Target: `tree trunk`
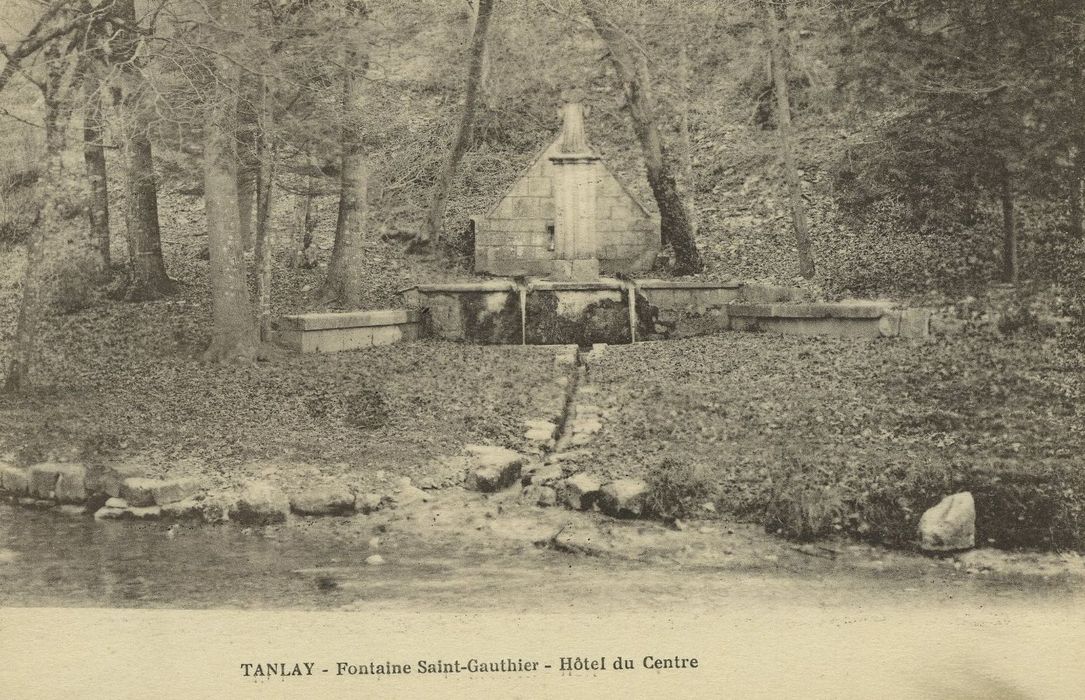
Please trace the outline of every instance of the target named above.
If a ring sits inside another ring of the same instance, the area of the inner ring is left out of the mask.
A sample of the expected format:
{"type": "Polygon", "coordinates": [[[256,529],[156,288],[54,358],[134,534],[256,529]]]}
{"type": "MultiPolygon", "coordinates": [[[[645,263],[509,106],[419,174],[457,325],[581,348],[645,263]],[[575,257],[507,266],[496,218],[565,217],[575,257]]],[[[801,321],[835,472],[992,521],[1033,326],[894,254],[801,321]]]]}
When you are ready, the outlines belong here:
{"type": "Polygon", "coordinates": [[[174,292],[175,286],[168,276],[163,261],[157,202],[157,188],[150,137],[153,109],[141,71],[143,62],[138,54],[139,36],[133,29],[138,24],[133,0],[118,0],[113,7],[122,28],[119,33],[122,88],[118,105],[121,111],[122,139],[125,167],[125,185],[127,205],[125,215],[126,232],[130,269],[126,299],[133,301],[156,299],[174,292]]]}
{"type": "Polygon", "coordinates": [[[295,195],[293,223],[290,256],[291,266],[295,268],[305,268],[310,266],[307,256],[308,249],[311,244],[311,234],[313,222],[312,213],[312,203],[315,189],[314,176],[309,174],[305,176],[304,190],[295,195]]]}
{"type": "MultiPolygon", "coordinates": [[[[486,41],[483,46],[481,59],[482,63],[478,82],[479,98],[484,105],[492,106],[492,91],[490,87],[491,61],[490,41],[486,41]]],[[[479,0],[470,1],[471,10],[466,35],[469,46],[473,40],[478,24],[480,5],[479,0]]],[[[473,134],[469,140],[473,142],[473,134]]]]}
{"type": "Polygon", "coordinates": [[[776,99],[777,130],[780,147],[780,154],[791,203],[793,229],[799,260],[799,275],[809,280],[816,273],[800,180],[793,153],[793,140],[788,80],[790,53],[787,35],[787,13],[786,0],[762,0],[766,36],[769,42],[773,81],[776,99]]]}
{"type": "Polygon", "coordinates": [[[1085,152],[1079,151],[1075,159],[1069,178],[1069,192],[1068,196],[1069,214],[1069,229],[1074,238],[1080,240],[1085,238],[1085,227],[1083,227],[1083,181],[1085,181],[1085,152]]]}
{"type": "Polygon", "coordinates": [[[91,236],[99,259],[98,263],[103,274],[108,275],[111,265],[109,215],[108,180],[102,126],[102,105],[99,82],[88,75],[84,77],[84,117],[83,140],[84,156],[89,193],[88,216],[91,236]]]}
{"type": "Polygon", "coordinates": [[[1016,285],[1019,280],[1018,246],[1013,187],[1013,177],[1008,162],[1003,158],[1002,167],[1002,185],[1000,194],[1003,217],[1003,262],[1002,278],[1003,282],[1016,285]]]}
{"type": "Polygon", "coordinates": [[[341,137],[342,145],[339,207],[333,249],[328,271],[320,296],[325,303],[336,302],[347,309],[361,307],[361,293],[363,281],[363,243],[367,217],[367,203],[368,167],[358,128],[356,114],[358,96],[356,72],[364,71],[366,60],[360,59],[354,46],[347,46],[341,103],[341,137]]]}
{"type": "Polygon", "coordinates": [[[486,46],[486,37],[492,14],[494,0],[477,0],[478,7],[471,47],[464,105],[460,123],[445,161],[431,194],[430,206],[424,227],[416,239],[417,244],[436,244],[439,240],[452,183],[461,160],[471,140],[486,46]]]}
{"type": "Polygon", "coordinates": [[[690,70],[688,51],[686,45],[682,43],[679,49],[679,60],[680,122],[679,126],[682,154],[683,183],[687,211],[689,216],[691,229],[696,234],[698,227],[696,201],[696,189],[693,165],[691,132],[690,125],[690,105],[691,95],[689,78],[690,70]]]}
{"type": "MultiPolygon", "coordinates": [[[[204,356],[209,361],[235,361],[246,362],[255,359],[257,346],[255,329],[247,285],[238,201],[238,91],[240,87],[240,67],[228,56],[214,56],[213,61],[214,88],[209,98],[204,126],[205,137],[204,162],[205,213],[208,232],[213,325],[211,343],[204,356]]],[[[242,0],[220,0],[217,20],[223,26],[235,29],[242,27],[244,19],[242,0]]]]}
{"type": "Polygon", "coordinates": [[[271,196],[273,187],[275,154],[271,140],[272,116],[268,98],[267,82],[262,76],[259,81],[260,101],[260,114],[258,152],[259,166],[256,191],[257,196],[255,242],[255,257],[257,269],[256,289],[257,305],[257,323],[260,341],[268,341],[270,337],[272,262],[273,247],[270,235],[271,196]]]}
{"type": "Polygon", "coordinates": [[[27,245],[27,258],[16,330],[4,384],[4,391],[16,394],[26,393],[32,386],[32,374],[37,352],[37,338],[46,299],[43,283],[48,274],[46,252],[48,244],[70,229],[75,220],[83,217],[86,201],[85,194],[73,186],[64,169],[63,158],[67,143],[65,138],[69,112],[58,103],[56,92],[61,75],[59,55],[55,52],[50,57],[50,75],[45,94],[46,167],[41,187],[42,200],[36,223],[32,228],[27,245]]]}
{"type": "Polygon", "coordinates": [[[660,134],[650,93],[650,82],[645,61],[635,62],[625,43],[624,35],[605,15],[599,0],[582,0],[582,4],[596,31],[607,45],[612,65],[623,85],[626,101],[635,133],[641,146],[646,165],[649,184],[660,211],[663,243],[672,245],[675,256],[674,270],[678,275],[693,274],[701,271],[703,266],[693,233],[689,212],[678,187],[674,171],[673,159],[660,134]]]}

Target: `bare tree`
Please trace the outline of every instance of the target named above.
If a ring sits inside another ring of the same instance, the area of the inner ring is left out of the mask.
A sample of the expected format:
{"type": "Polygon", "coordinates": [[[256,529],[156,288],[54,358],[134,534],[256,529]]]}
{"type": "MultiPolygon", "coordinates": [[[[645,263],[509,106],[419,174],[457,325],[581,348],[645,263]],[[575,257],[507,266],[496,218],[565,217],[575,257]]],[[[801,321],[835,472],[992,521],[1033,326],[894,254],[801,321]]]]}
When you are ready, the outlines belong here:
{"type": "Polygon", "coordinates": [[[769,43],[772,75],[776,99],[776,124],[780,147],[780,155],[789,192],[795,241],[799,259],[799,275],[808,279],[815,275],[815,266],[801,187],[801,183],[794,157],[790,99],[788,81],[790,69],[790,51],[787,30],[787,0],[761,0],[766,37],[769,43]]]}
{"type": "Polygon", "coordinates": [[[621,82],[635,133],[640,143],[647,170],[649,184],[660,211],[663,242],[671,245],[675,254],[675,272],[679,274],[691,274],[701,271],[703,266],[693,233],[691,217],[677,184],[674,161],[659,131],[655,105],[651,95],[647,61],[635,59],[627,37],[604,12],[603,5],[599,0],[580,0],[596,31],[607,45],[611,62],[621,82]]]}
{"type": "Polygon", "coordinates": [[[416,238],[417,245],[436,244],[439,240],[452,183],[461,160],[471,141],[486,53],[487,34],[493,10],[494,0],[477,0],[477,11],[474,15],[474,30],[471,44],[464,104],[459,125],[439,175],[432,190],[427,218],[423,228],[416,238]]]}

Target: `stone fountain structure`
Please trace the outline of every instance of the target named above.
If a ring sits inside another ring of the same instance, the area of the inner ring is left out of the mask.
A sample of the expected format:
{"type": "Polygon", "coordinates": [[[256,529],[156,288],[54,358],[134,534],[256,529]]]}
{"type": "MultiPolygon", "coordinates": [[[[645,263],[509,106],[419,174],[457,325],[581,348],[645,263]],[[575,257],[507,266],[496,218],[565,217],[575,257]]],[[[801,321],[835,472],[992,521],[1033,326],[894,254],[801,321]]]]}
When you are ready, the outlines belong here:
{"type": "Polygon", "coordinates": [[[643,272],[651,268],[661,248],[659,216],[649,212],[616,177],[590,145],[585,134],[584,109],[579,103],[569,103],[562,108],[563,126],[555,140],[541,152],[486,214],[472,219],[475,237],[475,271],[498,276],[537,276],[558,280],[593,281],[603,274],[643,272]]]}

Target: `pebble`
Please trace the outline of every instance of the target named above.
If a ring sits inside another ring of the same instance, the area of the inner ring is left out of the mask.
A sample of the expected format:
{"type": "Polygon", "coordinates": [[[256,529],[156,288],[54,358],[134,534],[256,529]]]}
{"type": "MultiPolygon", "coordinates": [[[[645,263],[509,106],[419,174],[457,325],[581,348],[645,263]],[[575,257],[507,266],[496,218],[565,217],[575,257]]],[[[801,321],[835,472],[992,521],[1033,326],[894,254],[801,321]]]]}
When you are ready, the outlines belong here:
{"type": "Polygon", "coordinates": [[[386,562],[381,555],[377,554],[370,556],[366,558],[365,563],[371,566],[377,566],[382,565],[386,562]]]}

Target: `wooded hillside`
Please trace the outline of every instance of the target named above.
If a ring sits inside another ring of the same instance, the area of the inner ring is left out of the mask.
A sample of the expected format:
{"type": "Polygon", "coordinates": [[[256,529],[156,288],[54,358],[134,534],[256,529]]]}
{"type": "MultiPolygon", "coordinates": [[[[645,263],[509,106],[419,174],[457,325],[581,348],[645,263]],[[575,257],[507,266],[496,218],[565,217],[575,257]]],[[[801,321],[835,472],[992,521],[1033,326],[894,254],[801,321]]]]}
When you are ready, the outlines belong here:
{"type": "MultiPolygon", "coordinates": [[[[253,358],[274,306],[365,305],[375,284],[389,285],[371,259],[394,260],[404,279],[470,274],[468,217],[486,210],[558,129],[560,104],[575,100],[588,106],[587,136],[643,202],[663,213],[663,241],[672,245],[674,268],[652,272],[803,284],[820,296],[918,296],[951,301],[1005,281],[1045,295],[1061,314],[1079,314],[1085,254],[1082,230],[1082,181],[1085,170],[1085,9],[1072,0],[976,3],[939,0],[876,2],[589,0],[214,0],[15,0],[5,5],[0,97],[3,149],[0,165],[0,240],[15,258],[26,254],[25,276],[4,281],[10,290],[22,289],[18,326],[4,329],[16,350],[9,385],[24,383],[35,331],[49,299],[91,300],[98,291],[132,301],[168,297],[206,257],[214,302],[212,359],[253,358]],[[301,301],[290,269],[313,268],[319,294],[301,301]],[[205,216],[179,219],[169,212],[196,212],[204,204],[205,216]]],[[[8,297],[8,324],[17,317],[8,297]]]]}

